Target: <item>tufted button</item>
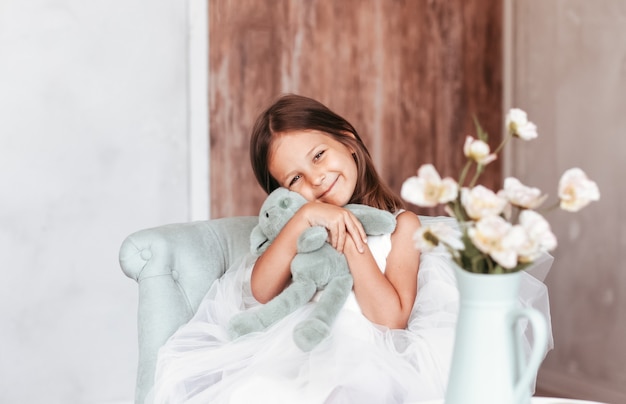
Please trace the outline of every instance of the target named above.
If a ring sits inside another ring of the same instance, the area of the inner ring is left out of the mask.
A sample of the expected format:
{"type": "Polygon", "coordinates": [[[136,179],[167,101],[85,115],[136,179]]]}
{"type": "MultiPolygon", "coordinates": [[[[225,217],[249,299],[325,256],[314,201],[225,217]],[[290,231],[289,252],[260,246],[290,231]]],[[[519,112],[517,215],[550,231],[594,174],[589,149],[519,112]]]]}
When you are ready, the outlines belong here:
{"type": "Polygon", "coordinates": [[[171,275],[174,281],[178,281],[179,277],[179,273],[175,270],[172,270],[171,275]]]}
{"type": "Polygon", "coordinates": [[[151,250],[147,249],[143,249],[140,254],[141,258],[147,261],[148,260],[152,257],[152,253],[151,250]]]}

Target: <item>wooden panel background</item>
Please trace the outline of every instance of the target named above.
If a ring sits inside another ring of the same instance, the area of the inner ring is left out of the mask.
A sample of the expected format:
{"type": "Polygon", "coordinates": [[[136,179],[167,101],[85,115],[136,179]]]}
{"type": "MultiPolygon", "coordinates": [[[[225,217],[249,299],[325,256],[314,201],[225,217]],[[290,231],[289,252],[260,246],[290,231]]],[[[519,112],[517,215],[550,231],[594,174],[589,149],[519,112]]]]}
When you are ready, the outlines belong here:
{"type": "MultiPolygon", "coordinates": [[[[424,163],[434,163],[442,174],[457,177],[463,162],[462,147],[466,135],[473,132],[473,116],[477,115],[495,145],[499,142],[502,123],[502,0],[397,1],[381,0],[236,0],[209,0],[210,34],[210,67],[211,217],[256,214],[265,195],[254,180],[248,156],[249,131],[257,115],[279,94],[291,92],[316,98],[349,120],[357,129],[370,150],[381,174],[398,193],[402,182],[424,163]]],[[[496,187],[501,182],[501,166],[499,161],[489,167],[484,183],[496,187]]],[[[430,214],[441,212],[412,207],[419,214],[430,214]]]]}

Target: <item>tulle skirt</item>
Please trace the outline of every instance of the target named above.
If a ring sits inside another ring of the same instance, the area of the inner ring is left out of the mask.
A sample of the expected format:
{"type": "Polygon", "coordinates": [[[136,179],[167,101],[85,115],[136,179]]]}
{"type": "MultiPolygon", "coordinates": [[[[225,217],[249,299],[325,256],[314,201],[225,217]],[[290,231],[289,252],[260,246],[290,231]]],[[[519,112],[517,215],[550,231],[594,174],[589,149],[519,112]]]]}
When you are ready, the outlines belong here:
{"type": "MultiPolygon", "coordinates": [[[[360,313],[353,297],[339,314],[329,337],[310,352],[303,352],[293,343],[292,329],[311,312],[314,303],[309,303],[264,331],[252,333],[235,340],[230,339],[227,332],[228,322],[234,314],[258,305],[250,293],[249,280],[254,258],[247,256],[213,285],[192,320],[178,330],[160,350],[154,387],[148,396],[148,403],[303,403],[307,404],[336,403],[408,403],[443,398],[451,359],[459,300],[452,266],[444,252],[422,253],[418,278],[418,292],[407,329],[395,330],[373,324],[360,313]]],[[[520,297],[522,305],[535,307],[542,311],[550,323],[547,289],[543,283],[524,272],[520,297]]]]}

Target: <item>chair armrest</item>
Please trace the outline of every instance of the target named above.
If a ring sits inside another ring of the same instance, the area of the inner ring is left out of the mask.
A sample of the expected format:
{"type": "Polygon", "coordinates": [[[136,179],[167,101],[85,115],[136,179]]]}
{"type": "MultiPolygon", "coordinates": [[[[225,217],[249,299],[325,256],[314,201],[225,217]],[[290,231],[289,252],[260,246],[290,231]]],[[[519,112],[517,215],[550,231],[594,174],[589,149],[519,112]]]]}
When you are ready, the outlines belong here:
{"type": "Polygon", "coordinates": [[[153,384],[155,367],[159,349],[178,328],[192,317],[211,284],[226,271],[234,260],[249,251],[249,233],[257,221],[257,216],[218,219],[167,225],[139,231],[128,236],[121,245],[119,255],[120,266],[125,274],[138,282],[139,293],[138,306],[138,326],[139,352],[136,395],[136,402],[141,403],[153,384]]]}

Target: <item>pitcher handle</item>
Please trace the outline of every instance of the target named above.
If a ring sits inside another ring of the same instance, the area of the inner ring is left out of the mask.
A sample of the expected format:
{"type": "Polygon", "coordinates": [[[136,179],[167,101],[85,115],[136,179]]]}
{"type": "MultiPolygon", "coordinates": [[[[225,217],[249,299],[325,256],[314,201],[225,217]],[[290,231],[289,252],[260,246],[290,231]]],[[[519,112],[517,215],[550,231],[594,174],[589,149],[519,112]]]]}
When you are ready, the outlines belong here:
{"type": "Polygon", "coordinates": [[[535,379],[540,366],[545,356],[548,339],[546,320],[542,313],[532,308],[522,308],[513,311],[510,317],[513,327],[519,319],[524,317],[528,319],[532,327],[533,335],[533,342],[532,351],[527,365],[521,370],[521,374],[515,385],[514,390],[515,403],[524,403],[524,395],[528,395],[531,385],[535,379]]]}

